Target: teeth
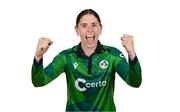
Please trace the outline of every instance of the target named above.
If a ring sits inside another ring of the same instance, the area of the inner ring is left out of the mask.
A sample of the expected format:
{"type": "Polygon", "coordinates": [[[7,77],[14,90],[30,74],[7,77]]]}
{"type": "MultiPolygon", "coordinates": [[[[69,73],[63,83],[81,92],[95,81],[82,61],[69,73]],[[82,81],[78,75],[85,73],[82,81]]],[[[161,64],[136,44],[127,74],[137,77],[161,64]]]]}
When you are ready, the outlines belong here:
{"type": "Polygon", "coordinates": [[[87,35],[85,37],[87,41],[94,41],[95,37],[95,35],[91,34],[87,35]]]}
{"type": "Polygon", "coordinates": [[[89,37],[94,37],[94,35],[87,35],[86,37],[88,38],[89,37]]]}

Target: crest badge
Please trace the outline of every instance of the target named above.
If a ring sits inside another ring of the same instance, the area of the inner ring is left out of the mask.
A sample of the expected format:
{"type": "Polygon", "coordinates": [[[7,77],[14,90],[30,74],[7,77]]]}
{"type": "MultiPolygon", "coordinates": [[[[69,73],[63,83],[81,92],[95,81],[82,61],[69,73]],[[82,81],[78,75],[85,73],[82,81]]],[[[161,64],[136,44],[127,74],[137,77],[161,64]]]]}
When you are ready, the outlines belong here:
{"type": "Polygon", "coordinates": [[[99,65],[102,69],[106,69],[107,68],[109,64],[108,61],[104,60],[103,60],[101,61],[100,61],[99,65]]]}

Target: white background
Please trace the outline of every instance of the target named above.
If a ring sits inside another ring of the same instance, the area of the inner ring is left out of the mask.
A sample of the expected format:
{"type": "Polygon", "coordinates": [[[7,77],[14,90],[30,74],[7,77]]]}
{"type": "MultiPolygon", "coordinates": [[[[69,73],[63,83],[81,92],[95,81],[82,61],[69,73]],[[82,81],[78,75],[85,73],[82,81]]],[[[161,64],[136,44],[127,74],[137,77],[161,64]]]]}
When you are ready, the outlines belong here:
{"type": "Polygon", "coordinates": [[[121,112],[179,112],[180,96],[179,88],[180,83],[179,60],[180,55],[179,51],[180,25],[180,4],[174,0],[92,0],[1,0],[0,3],[0,65],[0,112],[58,112],[65,111],[66,101],[66,83],[65,74],[61,74],[58,78],[48,85],[41,88],[34,88],[31,82],[31,68],[38,40],[38,38],[43,36],[51,38],[54,43],[44,57],[44,65],[46,66],[58,52],[71,47],[79,43],[79,37],[77,37],[74,30],[75,20],[78,13],[84,9],[91,8],[98,12],[101,18],[103,26],[103,31],[100,39],[101,43],[119,48],[125,55],[126,53],[121,44],[120,38],[123,33],[134,34],[135,48],[142,67],[142,71],[143,81],[141,87],[137,89],[130,87],[117,75],[116,80],[115,96],[114,98],[117,110],[121,112]]]}

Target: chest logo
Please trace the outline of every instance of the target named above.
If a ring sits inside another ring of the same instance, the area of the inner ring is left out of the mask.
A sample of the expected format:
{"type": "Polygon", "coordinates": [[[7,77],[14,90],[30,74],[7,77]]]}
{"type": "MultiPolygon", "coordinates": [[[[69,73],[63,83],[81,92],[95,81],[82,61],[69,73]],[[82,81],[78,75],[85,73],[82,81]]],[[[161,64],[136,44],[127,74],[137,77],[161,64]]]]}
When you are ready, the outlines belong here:
{"type": "Polygon", "coordinates": [[[88,83],[85,79],[79,78],[77,80],[76,78],[75,85],[76,89],[82,92],[88,90],[86,89],[95,88],[101,88],[106,86],[106,81],[105,80],[103,81],[89,82],[88,83]]]}
{"type": "Polygon", "coordinates": [[[78,63],[73,63],[74,70],[75,69],[76,69],[78,65],[78,63]]]}
{"type": "Polygon", "coordinates": [[[102,69],[106,69],[107,68],[109,64],[108,65],[108,61],[104,60],[102,60],[99,64],[99,65],[102,69]]]}

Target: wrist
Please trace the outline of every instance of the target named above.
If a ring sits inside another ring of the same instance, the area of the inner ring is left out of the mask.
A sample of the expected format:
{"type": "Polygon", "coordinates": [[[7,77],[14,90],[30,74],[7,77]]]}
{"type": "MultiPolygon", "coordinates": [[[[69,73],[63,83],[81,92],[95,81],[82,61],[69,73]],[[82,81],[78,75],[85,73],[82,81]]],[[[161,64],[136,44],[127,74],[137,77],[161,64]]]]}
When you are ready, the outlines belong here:
{"type": "Polygon", "coordinates": [[[136,56],[135,52],[131,53],[128,53],[128,57],[129,57],[131,61],[134,60],[135,56],[136,56]]]}
{"type": "Polygon", "coordinates": [[[40,62],[38,61],[44,57],[42,56],[36,56],[33,58],[35,58],[37,62],[40,62]]]}

